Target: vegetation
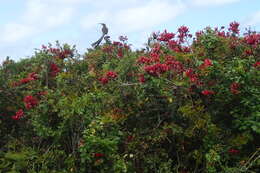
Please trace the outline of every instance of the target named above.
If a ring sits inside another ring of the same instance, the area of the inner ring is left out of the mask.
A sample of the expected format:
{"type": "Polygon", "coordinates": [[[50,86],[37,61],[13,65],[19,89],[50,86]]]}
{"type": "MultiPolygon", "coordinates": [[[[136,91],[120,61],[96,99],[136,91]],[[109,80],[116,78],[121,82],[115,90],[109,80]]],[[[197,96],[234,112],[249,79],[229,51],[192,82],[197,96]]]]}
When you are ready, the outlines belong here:
{"type": "Polygon", "coordinates": [[[215,29],[207,28],[199,32],[193,37],[186,26],[180,27],[176,33],[167,32],[153,33],[145,49],[139,50],[132,50],[125,37],[120,37],[119,42],[106,43],[94,49],[90,49],[82,56],[78,54],[75,47],[60,44],[44,46],[40,49],[30,58],[15,62],[7,59],[0,68],[0,172],[7,173],[66,173],[70,172],[81,173],[105,173],[109,172],[118,173],[195,173],[206,172],[210,173],[221,172],[225,173],[260,172],[260,150],[259,146],[260,132],[260,71],[260,34],[249,30],[244,34],[239,34],[239,23],[233,22],[227,28],[215,29]]]}

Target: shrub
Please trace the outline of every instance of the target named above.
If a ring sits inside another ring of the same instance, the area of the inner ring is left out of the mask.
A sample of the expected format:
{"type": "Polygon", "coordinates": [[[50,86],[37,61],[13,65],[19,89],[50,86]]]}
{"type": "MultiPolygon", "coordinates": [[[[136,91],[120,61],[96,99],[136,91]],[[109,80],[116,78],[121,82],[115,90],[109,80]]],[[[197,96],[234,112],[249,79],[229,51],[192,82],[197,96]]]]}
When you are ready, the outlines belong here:
{"type": "Polygon", "coordinates": [[[258,140],[260,132],[259,62],[260,48],[260,38],[258,33],[249,31],[243,35],[239,35],[239,23],[233,22],[227,30],[207,28],[197,33],[193,40],[188,28],[184,26],[180,27],[176,33],[171,33],[166,30],[162,33],[154,33],[148,42],[147,48],[142,50],[132,50],[125,37],[121,37],[119,42],[106,43],[95,49],[89,49],[84,56],[80,56],[74,47],[57,43],[55,47],[50,44],[39,49],[34,56],[16,63],[9,60],[4,62],[0,71],[1,115],[0,119],[1,139],[0,168],[5,171],[50,172],[150,172],[244,172],[249,171],[258,172],[260,152],[258,140]]]}

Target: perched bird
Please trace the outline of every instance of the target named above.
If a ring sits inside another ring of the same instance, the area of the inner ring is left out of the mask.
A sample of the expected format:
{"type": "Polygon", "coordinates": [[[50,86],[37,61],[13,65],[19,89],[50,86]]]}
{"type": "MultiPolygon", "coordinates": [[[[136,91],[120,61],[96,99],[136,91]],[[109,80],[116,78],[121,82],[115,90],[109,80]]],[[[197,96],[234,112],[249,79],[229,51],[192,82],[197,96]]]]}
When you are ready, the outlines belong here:
{"type": "Polygon", "coordinates": [[[107,26],[103,23],[99,23],[102,25],[102,31],[103,35],[104,35],[108,34],[108,30],[107,26]]]}
{"type": "Polygon", "coordinates": [[[101,42],[105,36],[106,35],[108,34],[108,30],[107,26],[103,23],[99,23],[102,25],[102,36],[99,38],[101,39],[99,39],[95,42],[90,45],[95,48],[98,47],[101,42]]]}

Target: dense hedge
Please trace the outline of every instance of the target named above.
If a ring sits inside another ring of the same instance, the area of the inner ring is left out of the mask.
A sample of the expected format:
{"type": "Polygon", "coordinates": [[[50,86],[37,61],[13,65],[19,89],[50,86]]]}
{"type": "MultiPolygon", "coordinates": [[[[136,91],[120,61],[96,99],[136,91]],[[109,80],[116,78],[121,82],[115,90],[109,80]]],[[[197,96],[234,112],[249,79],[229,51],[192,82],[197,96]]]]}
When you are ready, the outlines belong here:
{"type": "Polygon", "coordinates": [[[30,58],[15,62],[7,59],[0,67],[0,172],[57,173],[77,172],[99,173],[106,172],[124,173],[175,173],[224,172],[228,173],[251,172],[260,172],[260,150],[259,146],[260,132],[260,71],[260,34],[249,30],[243,34],[239,33],[238,23],[232,22],[227,29],[223,27],[215,29],[207,28],[199,32],[193,37],[186,26],[180,27],[176,33],[167,32],[155,33],[149,38],[146,48],[139,50],[132,50],[125,37],[121,37],[118,42],[108,42],[94,49],[89,49],[85,55],[79,55],[74,47],[59,44],[44,46],[40,49],[30,58]]]}

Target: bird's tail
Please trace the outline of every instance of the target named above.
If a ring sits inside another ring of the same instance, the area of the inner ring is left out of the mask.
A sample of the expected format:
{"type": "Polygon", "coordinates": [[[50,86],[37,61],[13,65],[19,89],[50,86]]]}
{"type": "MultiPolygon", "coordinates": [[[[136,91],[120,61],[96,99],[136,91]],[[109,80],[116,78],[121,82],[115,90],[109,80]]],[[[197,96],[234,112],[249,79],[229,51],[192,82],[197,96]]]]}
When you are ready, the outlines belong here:
{"type": "Polygon", "coordinates": [[[97,48],[99,46],[105,35],[104,33],[97,41],[91,44],[92,47],[97,48]]]}

